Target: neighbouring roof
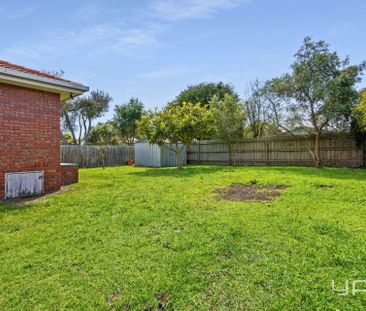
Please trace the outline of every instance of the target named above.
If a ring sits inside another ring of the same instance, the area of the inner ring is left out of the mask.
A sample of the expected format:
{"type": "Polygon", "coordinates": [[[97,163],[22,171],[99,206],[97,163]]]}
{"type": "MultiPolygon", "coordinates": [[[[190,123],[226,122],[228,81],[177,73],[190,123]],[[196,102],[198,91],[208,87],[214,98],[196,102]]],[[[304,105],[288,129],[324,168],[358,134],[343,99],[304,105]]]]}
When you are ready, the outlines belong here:
{"type": "Polygon", "coordinates": [[[0,60],[0,83],[5,83],[10,84],[57,93],[61,94],[61,100],[65,100],[72,97],[80,95],[89,90],[89,88],[79,83],[64,79],[56,76],[15,64],[2,60],[0,60]]]}

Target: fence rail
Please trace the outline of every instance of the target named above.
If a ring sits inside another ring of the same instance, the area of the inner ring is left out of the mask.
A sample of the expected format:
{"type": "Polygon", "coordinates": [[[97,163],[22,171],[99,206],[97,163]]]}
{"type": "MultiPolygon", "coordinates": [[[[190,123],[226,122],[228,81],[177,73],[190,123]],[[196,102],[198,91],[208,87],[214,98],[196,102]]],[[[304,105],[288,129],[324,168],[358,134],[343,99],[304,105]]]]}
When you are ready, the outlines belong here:
{"type": "MultiPolygon", "coordinates": [[[[295,137],[287,136],[240,140],[233,145],[232,158],[233,165],[283,165],[306,166],[313,166],[314,162],[307,148],[313,148],[314,144],[314,139],[310,136],[295,137]]],[[[364,159],[365,145],[359,147],[351,136],[343,135],[327,135],[322,138],[320,142],[320,152],[322,161],[322,165],[332,167],[348,167],[353,168],[365,166],[365,157],[364,159]]],[[[202,141],[197,143],[191,144],[187,151],[187,162],[190,164],[208,164],[229,165],[229,148],[225,143],[218,141],[202,141]]]]}
{"type": "MultiPolygon", "coordinates": [[[[314,139],[309,136],[298,138],[287,136],[252,139],[247,139],[236,142],[233,147],[232,158],[233,165],[274,165],[313,166],[314,164],[312,157],[308,150],[314,146],[314,139]]],[[[135,146],[87,146],[63,145],[61,148],[61,158],[63,163],[76,163],[81,167],[89,168],[93,167],[114,166],[123,165],[126,160],[135,160],[135,146]]],[[[322,165],[330,167],[347,167],[351,168],[366,167],[366,142],[359,147],[352,136],[329,135],[323,136],[320,142],[320,149],[322,165]]],[[[225,143],[218,141],[199,141],[201,142],[191,144],[187,149],[187,164],[206,164],[229,165],[229,151],[228,147],[225,143]]]]}
{"type": "Polygon", "coordinates": [[[127,160],[134,160],[134,146],[89,146],[67,145],[61,145],[61,161],[64,163],[76,163],[82,168],[102,167],[123,165],[127,160]]]}

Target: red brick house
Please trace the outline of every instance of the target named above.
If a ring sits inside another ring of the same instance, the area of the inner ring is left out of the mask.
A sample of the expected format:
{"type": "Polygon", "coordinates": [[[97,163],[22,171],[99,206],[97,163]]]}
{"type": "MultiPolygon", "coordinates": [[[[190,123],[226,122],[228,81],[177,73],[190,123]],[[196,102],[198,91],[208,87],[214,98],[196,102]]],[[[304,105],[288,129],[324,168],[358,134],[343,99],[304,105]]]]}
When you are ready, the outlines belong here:
{"type": "Polygon", "coordinates": [[[0,200],[52,192],[59,190],[62,184],[60,157],[60,105],[62,101],[81,94],[89,90],[87,86],[38,71],[16,65],[0,60],[0,200]]]}

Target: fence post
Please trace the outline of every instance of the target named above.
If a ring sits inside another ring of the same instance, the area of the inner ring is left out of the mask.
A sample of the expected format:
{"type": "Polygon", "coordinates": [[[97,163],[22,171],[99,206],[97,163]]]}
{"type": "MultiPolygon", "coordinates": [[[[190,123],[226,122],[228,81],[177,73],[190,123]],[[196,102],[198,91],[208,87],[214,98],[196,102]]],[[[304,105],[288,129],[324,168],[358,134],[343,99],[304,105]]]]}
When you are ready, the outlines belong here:
{"type": "Polygon", "coordinates": [[[270,142],[266,141],[266,165],[269,166],[269,143],[270,142]]]}

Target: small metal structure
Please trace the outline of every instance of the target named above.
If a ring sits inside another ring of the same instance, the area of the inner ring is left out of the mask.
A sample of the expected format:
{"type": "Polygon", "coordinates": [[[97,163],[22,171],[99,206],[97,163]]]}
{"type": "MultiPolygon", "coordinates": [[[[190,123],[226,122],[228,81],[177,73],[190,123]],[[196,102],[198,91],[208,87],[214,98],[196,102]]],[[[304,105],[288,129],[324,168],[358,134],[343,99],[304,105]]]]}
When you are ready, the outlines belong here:
{"type": "Polygon", "coordinates": [[[44,171],[35,171],[33,172],[25,172],[5,173],[6,199],[10,199],[26,197],[40,195],[44,193],[44,171]]]}
{"type": "MultiPolygon", "coordinates": [[[[150,144],[146,139],[138,141],[135,145],[135,166],[158,167],[171,167],[176,166],[176,154],[172,149],[176,147],[173,145],[167,144],[163,146],[159,146],[155,144],[150,144]]],[[[186,165],[186,148],[183,144],[179,144],[179,146],[182,150],[180,153],[180,162],[182,165],[186,165]]]]}

